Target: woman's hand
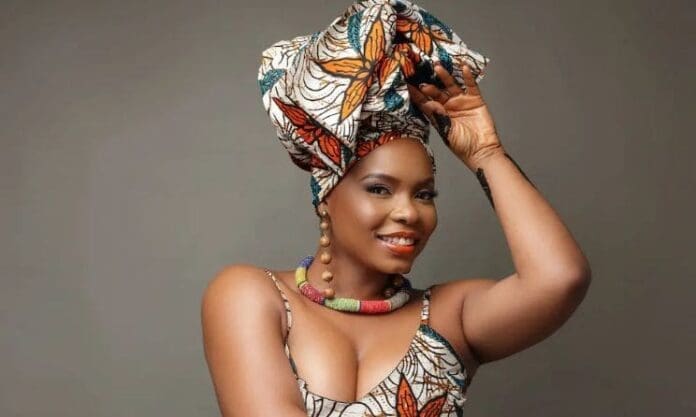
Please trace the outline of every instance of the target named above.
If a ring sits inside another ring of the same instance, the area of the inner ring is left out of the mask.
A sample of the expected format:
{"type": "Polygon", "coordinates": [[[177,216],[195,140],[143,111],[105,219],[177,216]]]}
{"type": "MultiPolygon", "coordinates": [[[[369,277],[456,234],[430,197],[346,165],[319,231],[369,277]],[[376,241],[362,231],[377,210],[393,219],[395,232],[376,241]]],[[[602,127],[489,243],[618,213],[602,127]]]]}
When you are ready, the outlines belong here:
{"type": "Polygon", "coordinates": [[[445,88],[441,89],[432,84],[422,83],[420,89],[408,83],[409,92],[412,101],[429,119],[449,148],[474,172],[481,160],[497,152],[503,153],[503,149],[498,137],[493,120],[469,67],[465,61],[463,68],[466,89],[461,88],[445,68],[438,63],[434,66],[435,72],[445,88]]]}

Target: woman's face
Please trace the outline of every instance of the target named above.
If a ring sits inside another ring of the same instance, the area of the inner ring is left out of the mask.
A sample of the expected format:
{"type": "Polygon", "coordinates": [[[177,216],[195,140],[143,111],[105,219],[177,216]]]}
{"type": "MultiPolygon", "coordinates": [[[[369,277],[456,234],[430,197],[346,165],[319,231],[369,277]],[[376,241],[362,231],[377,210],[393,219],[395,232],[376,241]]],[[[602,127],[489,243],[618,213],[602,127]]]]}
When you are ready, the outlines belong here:
{"type": "Polygon", "coordinates": [[[326,198],[331,228],[330,233],[333,254],[344,254],[363,263],[369,268],[386,273],[406,273],[410,271],[413,262],[422,250],[437,224],[437,214],[434,199],[436,195],[433,172],[429,157],[422,145],[416,139],[400,138],[381,145],[357,162],[339,182],[326,198]],[[401,233],[412,240],[393,240],[383,236],[401,233]]]}

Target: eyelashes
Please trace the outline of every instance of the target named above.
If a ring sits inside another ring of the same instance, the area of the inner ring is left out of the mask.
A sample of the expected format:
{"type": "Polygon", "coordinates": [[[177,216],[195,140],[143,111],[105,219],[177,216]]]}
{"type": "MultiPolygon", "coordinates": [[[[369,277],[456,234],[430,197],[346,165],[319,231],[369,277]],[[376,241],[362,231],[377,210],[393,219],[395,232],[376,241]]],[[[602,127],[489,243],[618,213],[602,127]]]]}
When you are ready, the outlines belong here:
{"type": "Polygon", "coordinates": [[[429,195],[429,200],[432,200],[438,197],[439,193],[437,190],[426,190],[425,193],[429,195]]]}
{"type": "MultiPolygon", "coordinates": [[[[373,184],[375,185],[370,185],[365,188],[367,192],[379,195],[387,195],[380,191],[389,191],[388,187],[378,184],[373,184]]],[[[423,190],[416,195],[424,194],[428,196],[424,199],[429,201],[433,200],[439,196],[439,191],[435,190],[423,190]]]]}
{"type": "Polygon", "coordinates": [[[371,186],[367,186],[366,189],[369,193],[378,194],[383,194],[379,192],[374,192],[377,191],[382,190],[386,190],[388,191],[386,187],[378,185],[369,185],[371,186]]]}

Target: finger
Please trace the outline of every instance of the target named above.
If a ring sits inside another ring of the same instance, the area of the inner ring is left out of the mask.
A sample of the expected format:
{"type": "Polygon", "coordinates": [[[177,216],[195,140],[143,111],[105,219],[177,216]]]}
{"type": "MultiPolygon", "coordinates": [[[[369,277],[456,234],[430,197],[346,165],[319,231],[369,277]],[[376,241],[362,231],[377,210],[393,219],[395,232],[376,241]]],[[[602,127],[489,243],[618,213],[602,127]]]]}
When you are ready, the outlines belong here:
{"type": "Polygon", "coordinates": [[[437,76],[443,83],[445,87],[445,91],[451,96],[453,96],[464,93],[463,89],[459,85],[449,72],[442,64],[438,62],[435,66],[435,72],[437,76]]]}
{"type": "Polygon", "coordinates": [[[441,111],[445,111],[445,108],[441,104],[427,96],[421,92],[414,86],[410,84],[406,84],[411,100],[425,116],[431,119],[431,114],[441,108],[441,111]]]}
{"type": "Polygon", "coordinates": [[[425,83],[421,83],[419,87],[420,91],[422,91],[425,95],[438,102],[442,104],[446,103],[449,100],[450,96],[440,89],[434,85],[425,83]]]}
{"type": "Polygon", "coordinates": [[[426,102],[420,106],[421,111],[424,113],[432,120],[432,116],[434,113],[447,114],[447,112],[441,103],[434,100],[431,100],[426,102]]]}
{"type": "Polygon", "coordinates": [[[462,71],[466,88],[466,93],[472,95],[480,95],[480,91],[472,73],[471,69],[465,60],[462,65],[462,71]]]}
{"type": "Polygon", "coordinates": [[[407,84],[407,86],[409,93],[410,98],[415,104],[419,106],[427,102],[431,99],[423,93],[416,87],[410,84],[407,84]]]}
{"type": "Polygon", "coordinates": [[[443,105],[427,96],[420,91],[414,85],[406,84],[409,91],[410,97],[413,102],[426,117],[432,122],[432,113],[436,111],[446,112],[443,105]]]}

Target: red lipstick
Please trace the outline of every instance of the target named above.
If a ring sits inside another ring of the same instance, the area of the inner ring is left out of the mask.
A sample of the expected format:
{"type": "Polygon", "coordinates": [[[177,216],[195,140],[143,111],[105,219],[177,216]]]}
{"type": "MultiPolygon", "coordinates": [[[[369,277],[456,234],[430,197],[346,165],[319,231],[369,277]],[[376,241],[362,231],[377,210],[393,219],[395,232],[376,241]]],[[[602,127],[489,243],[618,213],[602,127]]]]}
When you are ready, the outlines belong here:
{"type": "Polygon", "coordinates": [[[415,251],[416,245],[418,241],[416,233],[410,232],[393,232],[395,233],[383,234],[379,234],[378,238],[383,245],[387,249],[391,252],[395,254],[400,256],[413,254],[415,251]],[[413,243],[409,245],[403,245],[392,243],[380,238],[381,237],[400,237],[413,239],[413,243]]]}

